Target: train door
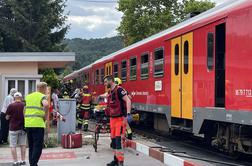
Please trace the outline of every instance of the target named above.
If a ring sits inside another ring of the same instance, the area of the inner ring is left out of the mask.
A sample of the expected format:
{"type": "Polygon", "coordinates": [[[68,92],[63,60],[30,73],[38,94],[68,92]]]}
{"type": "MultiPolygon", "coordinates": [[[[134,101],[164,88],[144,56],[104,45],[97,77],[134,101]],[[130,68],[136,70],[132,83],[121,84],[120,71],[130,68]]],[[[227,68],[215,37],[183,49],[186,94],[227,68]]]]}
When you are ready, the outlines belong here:
{"type": "Polygon", "coordinates": [[[216,33],[215,34],[216,43],[215,48],[215,107],[225,107],[225,54],[226,42],[225,23],[218,25],[215,28],[216,33]]]}
{"type": "Polygon", "coordinates": [[[187,119],[192,119],[193,96],[193,33],[189,33],[171,40],[171,47],[171,99],[171,116],[173,117],[187,119]]]}
{"type": "MultiPolygon", "coordinates": [[[[112,62],[109,62],[105,64],[105,76],[112,75],[112,71],[113,73],[112,68],[112,62]]],[[[107,86],[106,88],[105,86],[105,92],[109,91],[108,90],[107,86]]]]}
{"type": "Polygon", "coordinates": [[[112,75],[112,62],[109,62],[105,64],[105,76],[110,75],[112,75]]]}

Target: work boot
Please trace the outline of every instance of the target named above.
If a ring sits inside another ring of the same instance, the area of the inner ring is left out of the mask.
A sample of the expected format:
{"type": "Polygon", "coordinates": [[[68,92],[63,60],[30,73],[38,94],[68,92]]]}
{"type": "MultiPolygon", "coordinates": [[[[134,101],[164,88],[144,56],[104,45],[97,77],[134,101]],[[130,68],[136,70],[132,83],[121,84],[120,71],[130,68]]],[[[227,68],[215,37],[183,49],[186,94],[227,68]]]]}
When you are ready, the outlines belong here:
{"type": "Polygon", "coordinates": [[[118,166],[118,163],[117,162],[113,160],[112,162],[111,160],[111,162],[106,165],[108,166],[118,166]]]}
{"type": "Polygon", "coordinates": [[[114,160],[107,164],[107,166],[118,166],[118,161],[116,157],[117,156],[114,156],[114,160]]]}
{"type": "Polygon", "coordinates": [[[127,139],[132,140],[132,133],[128,133],[127,135],[127,139]]]}
{"type": "Polygon", "coordinates": [[[85,124],[83,128],[84,131],[88,131],[88,125],[85,124]]]}

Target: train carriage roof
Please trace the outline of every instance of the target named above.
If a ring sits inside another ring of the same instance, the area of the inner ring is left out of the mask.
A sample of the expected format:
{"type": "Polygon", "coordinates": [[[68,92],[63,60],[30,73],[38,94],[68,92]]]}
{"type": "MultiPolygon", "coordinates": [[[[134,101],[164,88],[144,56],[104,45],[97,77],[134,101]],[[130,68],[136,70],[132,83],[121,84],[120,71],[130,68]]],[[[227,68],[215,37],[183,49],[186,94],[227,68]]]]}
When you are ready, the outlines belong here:
{"type": "Polygon", "coordinates": [[[67,80],[72,79],[78,76],[79,73],[89,68],[91,68],[92,64],[89,65],[84,67],[78,70],[74,71],[63,78],[63,80],[67,80]]]}
{"type": "Polygon", "coordinates": [[[123,53],[132,49],[140,46],[153,40],[157,39],[181,29],[191,25],[200,21],[203,21],[210,17],[212,17],[220,13],[222,13],[226,11],[230,11],[230,10],[235,8],[246,2],[252,1],[250,0],[231,0],[224,3],[202,13],[194,17],[189,19],[174,26],[158,33],[145,39],[122,49],[106,56],[94,62],[93,64],[96,64],[114,57],[115,56],[119,54],[123,53]]]}

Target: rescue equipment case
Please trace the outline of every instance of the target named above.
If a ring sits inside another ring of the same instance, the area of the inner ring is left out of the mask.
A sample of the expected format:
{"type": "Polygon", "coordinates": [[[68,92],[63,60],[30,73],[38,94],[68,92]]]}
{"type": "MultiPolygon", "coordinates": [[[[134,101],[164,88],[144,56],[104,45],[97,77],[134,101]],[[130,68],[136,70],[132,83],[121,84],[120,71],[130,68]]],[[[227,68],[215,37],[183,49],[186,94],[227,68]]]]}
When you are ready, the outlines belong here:
{"type": "Polygon", "coordinates": [[[62,134],[61,140],[61,144],[63,148],[78,148],[82,147],[82,134],[80,133],[71,133],[69,134],[62,134]]]}

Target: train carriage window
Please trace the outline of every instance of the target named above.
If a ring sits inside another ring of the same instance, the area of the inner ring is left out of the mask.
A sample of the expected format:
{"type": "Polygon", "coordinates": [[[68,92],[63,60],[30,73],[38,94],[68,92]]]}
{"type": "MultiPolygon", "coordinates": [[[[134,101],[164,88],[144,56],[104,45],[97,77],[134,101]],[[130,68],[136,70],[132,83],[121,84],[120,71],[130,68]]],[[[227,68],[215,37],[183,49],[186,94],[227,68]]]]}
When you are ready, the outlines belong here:
{"type": "Polygon", "coordinates": [[[88,73],[86,79],[87,77],[87,83],[91,82],[90,81],[90,78],[88,73]]]}
{"type": "Polygon", "coordinates": [[[95,75],[95,84],[98,85],[99,83],[99,69],[97,69],[95,75]]]}
{"type": "Polygon", "coordinates": [[[136,80],[137,66],[137,58],[136,57],[132,57],[130,60],[130,80],[136,80]]]}
{"type": "Polygon", "coordinates": [[[159,48],[155,50],[154,55],[154,77],[162,77],[164,73],[164,50],[163,48],[159,48]]]}
{"type": "Polygon", "coordinates": [[[184,74],[188,74],[189,67],[189,63],[188,65],[189,61],[189,43],[190,42],[186,41],[184,43],[184,74]]]}
{"type": "Polygon", "coordinates": [[[84,84],[90,83],[89,82],[89,74],[85,74],[84,77],[84,84]]]}
{"type": "Polygon", "coordinates": [[[101,68],[100,75],[100,84],[103,84],[104,82],[104,68],[101,68]]]}
{"type": "Polygon", "coordinates": [[[113,68],[113,72],[114,78],[119,77],[118,72],[118,63],[114,63],[113,68]]]}
{"type": "Polygon", "coordinates": [[[149,55],[150,54],[146,53],[142,55],[141,56],[141,79],[148,79],[149,73],[149,55]]]}
{"type": "Polygon", "coordinates": [[[175,75],[178,75],[179,73],[179,46],[177,43],[175,46],[175,75]]]}
{"type": "Polygon", "coordinates": [[[121,78],[123,82],[127,81],[127,61],[125,60],[124,59],[121,63],[121,78]]]}
{"type": "Polygon", "coordinates": [[[91,79],[94,85],[95,83],[95,71],[93,71],[92,74],[91,79]]]}
{"type": "Polygon", "coordinates": [[[83,83],[86,84],[87,82],[87,75],[85,73],[84,76],[83,83]]]}
{"type": "Polygon", "coordinates": [[[214,59],[214,34],[211,32],[209,32],[207,38],[207,66],[208,70],[213,70],[213,66],[214,62],[213,63],[214,59]]]}

